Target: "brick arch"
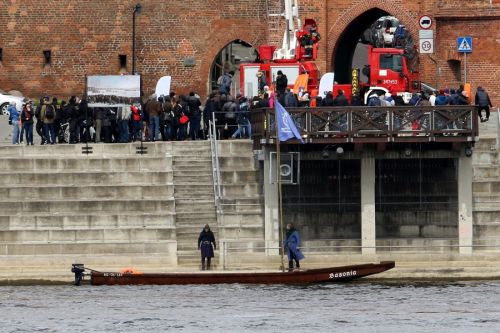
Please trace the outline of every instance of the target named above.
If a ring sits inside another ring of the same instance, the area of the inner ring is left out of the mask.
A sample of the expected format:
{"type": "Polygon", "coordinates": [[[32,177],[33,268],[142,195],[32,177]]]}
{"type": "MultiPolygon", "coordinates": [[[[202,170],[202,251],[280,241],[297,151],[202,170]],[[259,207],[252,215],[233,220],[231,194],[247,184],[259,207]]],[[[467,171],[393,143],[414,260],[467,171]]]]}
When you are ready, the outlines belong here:
{"type": "Polygon", "coordinates": [[[382,10],[399,19],[401,23],[405,25],[415,40],[418,35],[418,27],[417,18],[410,14],[407,9],[391,0],[374,0],[370,1],[362,0],[345,10],[343,14],[338,17],[328,31],[328,40],[327,44],[329,49],[328,54],[327,65],[330,71],[332,70],[334,56],[336,52],[337,44],[342,35],[349,25],[358,17],[369,10],[376,9],[382,10]]]}
{"type": "Polygon", "coordinates": [[[244,41],[253,47],[258,50],[258,46],[264,44],[265,40],[265,34],[260,34],[256,32],[245,32],[240,26],[239,30],[236,26],[234,27],[229,27],[223,31],[221,30],[216,32],[217,35],[212,38],[206,38],[211,42],[209,47],[206,51],[202,59],[202,62],[200,66],[200,79],[207,96],[209,92],[209,86],[206,84],[210,78],[210,71],[214,60],[218,53],[235,40],[240,40],[244,41]]]}

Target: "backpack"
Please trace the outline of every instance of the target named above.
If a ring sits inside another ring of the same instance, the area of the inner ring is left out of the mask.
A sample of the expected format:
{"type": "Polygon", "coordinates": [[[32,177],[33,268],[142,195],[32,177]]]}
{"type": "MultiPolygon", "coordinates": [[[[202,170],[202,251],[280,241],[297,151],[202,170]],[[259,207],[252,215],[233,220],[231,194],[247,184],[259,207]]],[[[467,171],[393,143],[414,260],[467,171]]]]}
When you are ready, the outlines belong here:
{"type": "Polygon", "coordinates": [[[49,120],[51,120],[55,118],[55,111],[53,105],[46,105],[45,114],[45,118],[49,120]]]}
{"type": "Polygon", "coordinates": [[[225,75],[222,75],[218,77],[217,81],[217,85],[220,86],[223,84],[224,76],[225,75]]]}

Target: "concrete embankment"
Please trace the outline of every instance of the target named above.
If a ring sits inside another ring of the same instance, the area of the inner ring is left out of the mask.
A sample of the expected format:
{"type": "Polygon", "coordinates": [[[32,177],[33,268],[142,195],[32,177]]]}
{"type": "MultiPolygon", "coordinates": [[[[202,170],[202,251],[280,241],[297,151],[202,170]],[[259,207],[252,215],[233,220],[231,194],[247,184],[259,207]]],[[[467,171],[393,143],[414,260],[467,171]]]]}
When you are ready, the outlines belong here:
{"type": "MultiPolygon", "coordinates": [[[[148,154],[136,154],[137,144],[93,145],[93,154],[82,154],[82,145],[29,146],[0,146],[0,283],[72,282],[71,264],[77,262],[100,271],[118,271],[125,267],[134,267],[144,272],[197,271],[199,262],[196,240],[201,227],[206,223],[211,225],[219,243],[215,261],[217,270],[279,270],[281,259],[276,253],[263,250],[268,245],[262,192],[264,171],[258,168],[250,140],[220,142],[219,147],[222,204],[216,210],[211,151],[209,141],[145,144],[148,154]],[[238,251],[232,251],[224,246],[238,243],[238,251]]],[[[372,278],[409,280],[422,279],[494,279],[500,276],[500,162],[492,124],[484,123],[481,129],[484,134],[474,150],[473,204],[474,236],[472,254],[459,253],[456,239],[435,242],[443,247],[429,246],[429,239],[401,239],[393,241],[394,249],[377,249],[376,254],[368,255],[358,251],[332,247],[324,252],[317,252],[305,242],[304,251],[308,258],[301,263],[304,269],[394,260],[397,268],[372,278]]],[[[359,246],[359,239],[353,246],[359,246]]]]}

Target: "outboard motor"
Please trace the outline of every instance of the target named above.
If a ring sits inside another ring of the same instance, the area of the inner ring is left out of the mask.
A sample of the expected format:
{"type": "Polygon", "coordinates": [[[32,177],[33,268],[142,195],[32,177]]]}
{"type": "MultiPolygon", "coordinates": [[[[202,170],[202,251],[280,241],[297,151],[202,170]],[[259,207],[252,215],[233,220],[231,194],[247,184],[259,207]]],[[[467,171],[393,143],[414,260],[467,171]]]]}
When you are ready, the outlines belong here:
{"type": "Polygon", "coordinates": [[[75,278],[74,285],[79,286],[84,277],[84,273],[85,269],[84,264],[72,264],[72,266],[71,273],[72,271],[75,275],[75,278]]]}

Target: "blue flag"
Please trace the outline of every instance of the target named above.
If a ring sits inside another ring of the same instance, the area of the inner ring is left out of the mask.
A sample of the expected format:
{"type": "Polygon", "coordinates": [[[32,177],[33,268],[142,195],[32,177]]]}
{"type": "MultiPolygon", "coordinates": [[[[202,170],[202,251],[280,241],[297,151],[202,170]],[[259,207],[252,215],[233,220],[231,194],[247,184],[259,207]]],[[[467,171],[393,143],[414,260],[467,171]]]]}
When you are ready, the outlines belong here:
{"type": "Polygon", "coordinates": [[[302,143],[304,142],[300,135],[299,131],[297,129],[293,120],[283,106],[277,101],[276,102],[277,124],[277,130],[279,141],[286,141],[290,139],[295,137],[297,139],[302,143]]]}

